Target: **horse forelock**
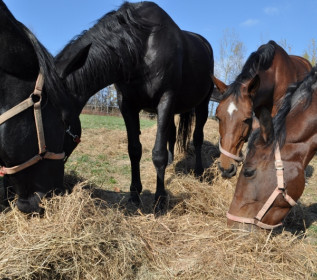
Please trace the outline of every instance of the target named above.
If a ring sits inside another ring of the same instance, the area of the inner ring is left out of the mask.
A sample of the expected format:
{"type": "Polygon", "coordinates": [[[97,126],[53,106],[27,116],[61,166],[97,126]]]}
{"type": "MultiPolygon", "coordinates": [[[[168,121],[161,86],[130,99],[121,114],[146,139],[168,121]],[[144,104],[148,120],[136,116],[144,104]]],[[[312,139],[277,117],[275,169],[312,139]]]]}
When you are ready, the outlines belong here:
{"type": "Polygon", "coordinates": [[[269,41],[268,43],[263,45],[259,47],[257,51],[253,52],[248,58],[242,69],[241,73],[237,77],[226,92],[225,97],[232,94],[237,96],[241,95],[240,88],[242,84],[251,79],[260,71],[265,71],[271,67],[275,54],[277,44],[273,41],[269,41]]]}

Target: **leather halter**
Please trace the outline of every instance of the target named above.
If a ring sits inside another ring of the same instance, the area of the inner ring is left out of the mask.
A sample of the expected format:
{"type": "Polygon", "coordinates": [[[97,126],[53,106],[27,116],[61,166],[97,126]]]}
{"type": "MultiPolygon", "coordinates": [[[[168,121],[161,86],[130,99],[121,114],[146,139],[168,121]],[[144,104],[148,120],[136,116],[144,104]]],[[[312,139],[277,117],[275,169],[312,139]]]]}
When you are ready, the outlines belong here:
{"type": "Polygon", "coordinates": [[[221,143],[221,139],[219,139],[219,148],[220,152],[228,157],[233,159],[238,162],[242,162],[244,159],[244,157],[240,156],[242,157],[233,154],[229,152],[222,148],[221,143]]]}
{"type": "Polygon", "coordinates": [[[39,153],[33,157],[25,162],[17,166],[9,167],[0,166],[0,176],[4,176],[6,174],[13,174],[18,172],[26,168],[35,164],[39,161],[43,159],[62,160],[65,156],[65,152],[59,153],[55,153],[47,151],[46,148],[44,133],[42,118],[41,107],[42,94],[42,90],[44,83],[44,79],[43,75],[40,70],[36,83],[34,91],[29,98],[23,101],[1,115],[0,116],[0,125],[7,121],[9,119],[22,112],[32,106],[34,106],[34,115],[36,127],[38,141],[39,153]]]}
{"type": "Polygon", "coordinates": [[[283,162],[281,159],[279,144],[277,143],[275,150],[275,165],[277,180],[277,186],[266,202],[264,204],[258,213],[254,218],[249,218],[241,217],[233,215],[228,212],[226,216],[229,219],[233,221],[248,224],[253,224],[260,227],[264,229],[273,229],[282,225],[281,223],[274,225],[269,225],[261,222],[263,218],[273,204],[278,195],[282,194],[285,200],[292,206],[297,204],[287,193],[285,188],[284,179],[284,171],[283,162]]]}

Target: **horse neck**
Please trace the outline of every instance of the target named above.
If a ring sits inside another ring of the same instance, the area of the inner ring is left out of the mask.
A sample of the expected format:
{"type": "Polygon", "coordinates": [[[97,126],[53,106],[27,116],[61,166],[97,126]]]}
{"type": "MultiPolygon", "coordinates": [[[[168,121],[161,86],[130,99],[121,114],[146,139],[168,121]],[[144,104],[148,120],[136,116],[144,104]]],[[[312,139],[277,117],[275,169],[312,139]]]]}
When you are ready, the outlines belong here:
{"type": "Polygon", "coordinates": [[[109,63],[110,67],[103,65],[101,60],[99,63],[86,62],[86,65],[77,71],[67,77],[66,81],[66,85],[71,95],[77,106],[78,111],[80,112],[86,104],[89,99],[95,94],[102,89],[112,84],[117,81],[122,79],[123,75],[118,67],[119,62],[117,58],[113,57],[109,63]]]}
{"type": "Polygon", "coordinates": [[[272,64],[267,70],[262,70],[258,72],[261,82],[260,87],[254,99],[254,109],[263,106],[270,110],[272,117],[275,116],[279,108],[280,101],[283,99],[287,91],[289,85],[298,81],[297,71],[294,67],[294,63],[289,55],[280,47],[276,46],[275,54],[273,59],[272,64]]]}
{"type": "Polygon", "coordinates": [[[293,114],[292,110],[287,117],[286,122],[286,141],[285,145],[286,155],[292,156],[292,153],[301,163],[305,168],[315,154],[317,150],[317,95],[317,90],[315,90],[312,102],[309,108],[304,111],[299,107],[293,114]]]}

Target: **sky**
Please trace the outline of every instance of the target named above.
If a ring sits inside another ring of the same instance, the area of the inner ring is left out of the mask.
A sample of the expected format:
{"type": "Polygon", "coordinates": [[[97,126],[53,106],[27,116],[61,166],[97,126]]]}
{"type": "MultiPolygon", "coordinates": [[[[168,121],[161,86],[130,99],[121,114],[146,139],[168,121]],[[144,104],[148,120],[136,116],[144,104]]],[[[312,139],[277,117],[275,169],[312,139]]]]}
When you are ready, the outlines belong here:
{"type": "MultiPolygon", "coordinates": [[[[317,39],[317,0],[268,0],[264,1],[236,0],[157,0],[156,3],[167,12],[181,29],[198,33],[205,37],[213,47],[215,59],[219,56],[220,43],[224,35],[225,30],[233,30],[244,44],[246,51],[246,58],[262,44],[274,39],[278,43],[284,40],[291,48],[291,54],[303,55],[313,38],[317,39]]],[[[124,2],[121,0],[4,0],[9,9],[17,19],[28,27],[54,56],[75,36],[88,29],[101,17],[108,12],[116,9],[124,2]]]]}

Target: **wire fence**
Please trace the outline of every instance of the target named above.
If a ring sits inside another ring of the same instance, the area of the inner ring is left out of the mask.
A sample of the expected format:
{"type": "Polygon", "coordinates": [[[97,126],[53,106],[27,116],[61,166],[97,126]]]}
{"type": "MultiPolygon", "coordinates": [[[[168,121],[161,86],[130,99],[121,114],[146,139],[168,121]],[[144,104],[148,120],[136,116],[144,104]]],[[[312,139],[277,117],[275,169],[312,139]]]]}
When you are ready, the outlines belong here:
{"type": "MultiPolygon", "coordinates": [[[[82,110],[82,114],[100,115],[121,116],[121,113],[118,106],[114,106],[98,105],[87,104],[82,110]]],[[[210,101],[209,106],[209,110],[208,117],[213,119],[215,115],[215,111],[218,105],[218,103],[213,101],[210,101]]],[[[150,113],[142,110],[140,113],[140,116],[152,119],[156,119],[156,114],[154,113],[150,113]]]]}
{"type": "MultiPolygon", "coordinates": [[[[102,105],[102,106],[91,105],[87,105],[83,108],[82,113],[82,114],[101,115],[120,116],[122,116],[118,106],[106,106],[102,105]]],[[[147,112],[142,110],[140,113],[140,117],[151,118],[149,119],[154,119],[156,118],[156,114],[147,112]]]]}

